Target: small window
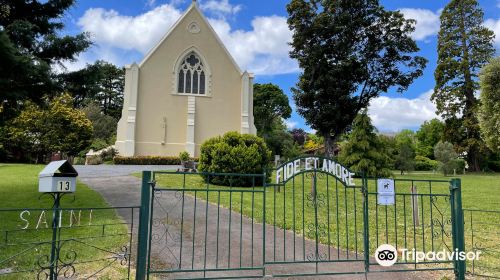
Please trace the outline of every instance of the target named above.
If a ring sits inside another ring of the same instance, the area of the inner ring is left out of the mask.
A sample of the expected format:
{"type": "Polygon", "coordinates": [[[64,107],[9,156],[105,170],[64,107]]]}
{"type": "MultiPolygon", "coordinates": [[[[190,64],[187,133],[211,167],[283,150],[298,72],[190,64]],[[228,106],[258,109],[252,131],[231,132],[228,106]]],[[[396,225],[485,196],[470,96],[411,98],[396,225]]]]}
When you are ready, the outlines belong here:
{"type": "Polygon", "coordinates": [[[183,60],[178,70],[178,75],[177,79],[178,85],[177,87],[178,93],[185,94],[197,94],[204,95],[206,91],[206,86],[205,67],[199,56],[193,51],[188,54],[183,60]]]}

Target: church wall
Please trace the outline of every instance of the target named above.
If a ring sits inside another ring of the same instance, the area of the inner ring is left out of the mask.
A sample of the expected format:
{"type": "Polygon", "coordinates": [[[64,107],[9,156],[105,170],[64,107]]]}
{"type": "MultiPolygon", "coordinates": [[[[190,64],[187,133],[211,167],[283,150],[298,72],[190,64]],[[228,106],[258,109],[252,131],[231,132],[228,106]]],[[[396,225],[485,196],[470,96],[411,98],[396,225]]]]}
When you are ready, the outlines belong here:
{"type": "Polygon", "coordinates": [[[241,131],[241,74],[232,62],[195,9],[191,9],[167,38],[140,67],[139,76],[139,85],[137,105],[135,155],[177,155],[186,148],[187,104],[187,96],[173,94],[175,87],[174,65],[179,58],[189,47],[194,47],[205,59],[211,71],[211,85],[207,96],[196,96],[195,141],[197,145],[195,156],[199,156],[199,145],[208,138],[222,134],[228,131],[241,131]],[[201,31],[196,34],[190,33],[186,27],[193,21],[197,22],[201,31]],[[164,117],[167,121],[166,143],[162,145],[165,133],[164,126],[164,117]]]}

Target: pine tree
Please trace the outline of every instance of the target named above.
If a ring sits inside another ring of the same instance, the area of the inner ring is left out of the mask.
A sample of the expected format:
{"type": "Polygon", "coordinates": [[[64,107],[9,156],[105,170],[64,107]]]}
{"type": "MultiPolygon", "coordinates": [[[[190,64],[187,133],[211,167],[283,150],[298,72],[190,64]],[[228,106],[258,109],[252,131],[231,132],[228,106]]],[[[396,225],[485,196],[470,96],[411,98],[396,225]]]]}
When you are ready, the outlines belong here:
{"type": "Polygon", "coordinates": [[[352,132],[348,135],[348,141],[342,145],[339,157],[339,161],[350,168],[351,170],[362,173],[369,176],[373,176],[386,177],[391,175],[391,172],[388,167],[389,165],[389,157],[386,153],[382,143],[378,137],[374,126],[372,125],[366,109],[360,112],[354,120],[352,132]]]}
{"type": "Polygon", "coordinates": [[[57,78],[58,74],[54,70],[54,66],[61,66],[63,61],[74,60],[77,55],[88,48],[91,44],[88,34],[82,33],[74,36],[68,35],[61,35],[60,31],[65,27],[62,21],[63,14],[74,4],[75,0],[34,0],[32,1],[0,1],[0,40],[0,44],[7,47],[0,48],[0,57],[9,56],[11,61],[6,61],[11,66],[8,73],[0,73],[0,91],[3,99],[9,101],[10,106],[14,107],[19,100],[30,99],[41,103],[44,95],[52,95],[61,92],[57,78]]]}
{"type": "Polygon", "coordinates": [[[483,12],[476,0],[453,0],[445,7],[440,17],[441,27],[438,37],[438,65],[435,71],[436,85],[431,99],[437,104],[437,112],[445,119],[445,139],[453,143],[460,153],[467,153],[467,162],[471,171],[479,171],[479,161],[481,150],[485,145],[480,137],[480,133],[477,115],[477,111],[479,103],[474,94],[479,88],[477,79],[479,70],[491,58],[494,53],[493,43],[494,33],[483,26],[483,12]]]}

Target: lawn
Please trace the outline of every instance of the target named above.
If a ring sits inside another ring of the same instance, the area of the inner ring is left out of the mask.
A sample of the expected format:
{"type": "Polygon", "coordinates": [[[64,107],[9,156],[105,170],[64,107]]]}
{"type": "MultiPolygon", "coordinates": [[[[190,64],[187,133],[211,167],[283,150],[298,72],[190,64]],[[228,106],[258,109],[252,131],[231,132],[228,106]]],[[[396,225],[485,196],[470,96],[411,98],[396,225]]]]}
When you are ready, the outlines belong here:
{"type": "MultiPolygon", "coordinates": [[[[348,259],[362,259],[364,250],[363,229],[363,196],[359,188],[346,188],[331,176],[317,176],[316,209],[311,194],[312,178],[301,173],[281,188],[269,187],[265,190],[266,196],[266,222],[279,228],[294,231],[300,238],[315,239],[324,244],[330,244],[332,248],[326,252],[320,252],[322,258],[330,260],[341,254],[341,249],[348,249],[348,259]]],[[[378,206],[377,200],[375,180],[369,180],[368,208],[369,242],[370,256],[380,244],[388,243],[400,248],[415,249],[419,251],[432,251],[448,250],[452,247],[451,232],[451,212],[448,198],[450,177],[434,174],[416,173],[402,176],[396,174],[396,200],[394,206],[378,206]],[[417,213],[419,225],[413,222],[412,198],[410,189],[412,185],[418,189],[417,213]]],[[[158,187],[181,191],[188,189],[187,194],[239,212],[262,223],[264,210],[262,187],[254,187],[258,192],[237,192],[246,188],[216,186],[205,183],[198,174],[168,174],[156,173],[155,177],[158,187]]],[[[500,255],[498,251],[500,214],[492,213],[474,212],[472,227],[469,217],[470,213],[466,211],[465,223],[466,250],[480,249],[484,251],[480,262],[474,263],[475,274],[497,275],[500,264],[500,255]],[[475,240],[471,239],[474,230],[475,240]]],[[[500,174],[469,174],[464,176],[456,176],[462,180],[463,207],[471,209],[499,210],[500,174]]],[[[442,267],[452,268],[452,264],[414,264],[411,266],[420,269],[442,267]]],[[[298,250],[292,254],[299,259],[306,259],[305,252],[298,250]]],[[[284,261],[283,256],[270,255],[267,260],[284,261]]],[[[276,240],[276,236],[269,244],[283,244],[286,240],[276,240]]],[[[467,271],[471,271],[472,263],[468,263],[467,271]]],[[[357,179],[356,186],[361,186],[361,180],[357,179]]],[[[286,242],[296,242],[295,238],[286,242]]]]}
{"type": "MultiPolygon", "coordinates": [[[[25,279],[44,278],[48,270],[52,233],[52,198],[48,195],[41,195],[38,191],[38,173],[43,169],[43,165],[4,164],[0,166],[0,235],[0,279],[25,279]]],[[[123,251],[124,246],[128,246],[130,237],[128,227],[117,214],[115,209],[111,209],[100,195],[83,184],[78,182],[75,194],[63,197],[61,201],[61,220],[59,230],[60,246],[59,263],[62,275],[78,278],[123,279],[127,277],[128,269],[128,260],[123,260],[122,256],[128,256],[129,251],[123,251]],[[117,253],[126,253],[117,258],[117,253]]]]}

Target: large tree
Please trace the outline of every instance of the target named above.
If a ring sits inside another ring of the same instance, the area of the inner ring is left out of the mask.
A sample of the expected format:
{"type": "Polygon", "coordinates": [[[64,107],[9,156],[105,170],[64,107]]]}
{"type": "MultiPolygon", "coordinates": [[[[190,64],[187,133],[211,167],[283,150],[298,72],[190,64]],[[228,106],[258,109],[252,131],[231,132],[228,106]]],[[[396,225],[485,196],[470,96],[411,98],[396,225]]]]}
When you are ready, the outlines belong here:
{"type": "Polygon", "coordinates": [[[30,157],[28,154],[37,161],[42,160],[50,153],[59,151],[69,156],[75,156],[90,145],[93,131],[92,124],[82,111],[73,109],[72,100],[68,94],[64,94],[51,100],[45,100],[42,105],[38,105],[32,102],[28,101],[19,115],[15,118],[9,121],[7,128],[8,141],[7,145],[11,146],[11,151],[15,151],[20,157],[19,159],[30,157]]]}
{"type": "Polygon", "coordinates": [[[259,136],[266,137],[273,129],[275,122],[281,123],[281,119],[286,119],[290,117],[292,110],[289,104],[288,97],[284,94],[283,90],[276,85],[270,83],[266,84],[260,84],[256,83],[254,86],[254,95],[253,99],[254,105],[254,122],[259,136]]]}
{"type": "Polygon", "coordinates": [[[491,58],[495,51],[493,47],[494,33],[483,25],[483,12],[476,0],[451,0],[449,4],[445,7],[440,17],[441,27],[438,36],[438,65],[435,71],[435,77],[436,83],[432,99],[437,104],[437,113],[441,115],[445,121],[445,138],[456,146],[459,153],[466,153],[470,171],[480,171],[479,159],[483,143],[480,137],[480,132],[477,115],[477,111],[479,103],[474,93],[479,89],[477,76],[480,68],[491,58]]]}
{"type": "Polygon", "coordinates": [[[494,59],[487,65],[483,68],[480,74],[481,95],[480,118],[479,116],[481,130],[487,145],[490,149],[496,152],[500,152],[500,56],[494,59]]]}
{"type": "Polygon", "coordinates": [[[417,153],[418,155],[427,157],[432,159],[434,156],[433,150],[435,145],[440,141],[442,141],[444,132],[444,123],[437,119],[432,119],[432,120],[424,122],[416,133],[417,140],[417,153]]]}
{"type": "Polygon", "coordinates": [[[58,74],[54,70],[56,65],[61,66],[64,61],[75,59],[76,55],[88,48],[91,44],[87,34],[83,33],[72,36],[59,33],[64,27],[62,19],[65,12],[74,4],[75,0],[48,0],[44,1],[35,0],[31,1],[0,1],[0,57],[8,57],[6,61],[2,61],[2,66],[10,65],[8,73],[4,69],[0,69],[0,92],[2,92],[2,99],[7,100],[11,107],[17,106],[19,100],[27,98],[41,102],[42,96],[47,95],[51,96],[60,91],[55,78],[58,74]]]}
{"type": "Polygon", "coordinates": [[[369,176],[378,176],[383,177],[390,176],[391,172],[389,168],[390,163],[390,159],[382,143],[376,133],[376,129],[371,123],[370,117],[368,115],[365,108],[365,110],[361,111],[354,120],[352,132],[348,136],[348,140],[342,145],[339,157],[339,161],[350,168],[351,170],[362,173],[369,176]]]}
{"type": "Polygon", "coordinates": [[[293,93],[298,112],[303,116],[308,124],[325,138],[326,153],[332,155],[336,139],[349,128],[358,112],[369,105],[371,99],[387,91],[395,85],[399,93],[405,91],[412,82],[421,75],[427,61],[422,57],[414,55],[419,49],[410,35],[415,29],[415,20],[406,20],[399,11],[387,11],[380,5],[378,0],[293,0],[286,6],[289,14],[288,23],[293,35],[291,57],[297,59],[303,72],[293,93]]]}
{"type": "Polygon", "coordinates": [[[95,102],[99,105],[103,114],[113,117],[116,121],[120,120],[123,103],[123,98],[125,70],[107,62],[99,60],[92,64],[89,64],[84,68],[78,71],[66,73],[61,76],[65,91],[70,92],[73,96],[76,108],[79,108],[95,102]]]}

